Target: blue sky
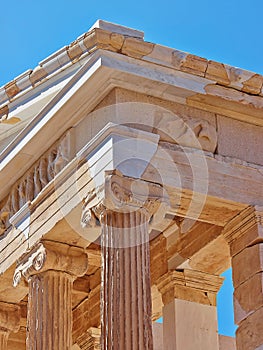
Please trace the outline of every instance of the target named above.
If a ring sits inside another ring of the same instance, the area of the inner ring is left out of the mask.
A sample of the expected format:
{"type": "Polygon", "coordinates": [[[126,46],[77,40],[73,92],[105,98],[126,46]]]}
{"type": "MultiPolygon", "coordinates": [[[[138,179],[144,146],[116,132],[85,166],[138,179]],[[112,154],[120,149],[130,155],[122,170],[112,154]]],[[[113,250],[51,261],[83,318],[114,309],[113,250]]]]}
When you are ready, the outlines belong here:
{"type": "MultiPolygon", "coordinates": [[[[98,18],[139,29],[145,31],[145,40],[165,45],[210,59],[226,63],[263,74],[263,61],[262,26],[263,0],[185,0],[147,1],[141,0],[125,1],[113,0],[109,1],[67,0],[47,0],[43,1],[33,0],[19,0],[7,1],[1,0],[0,21],[1,48],[0,53],[0,87],[28,69],[34,68],[39,62],[60,48],[68,44],[90,28],[98,18]]],[[[219,303],[219,333],[230,335],[234,333],[233,316],[231,312],[232,291],[230,271],[226,283],[220,294],[219,303]]]]}
{"type": "Polygon", "coordinates": [[[67,0],[47,0],[43,1],[33,0],[18,0],[8,1],[0,0],[0,33],[1,37],[0,64],[0,87],[29,68],[33,68],[43,59],[60,48],[68,44],[85,31],[99,18],[139,29],[145,31],[145,39],[204,57],[257,72],[263,74],[263,62],[262,26],[263,4],[262,0],[184,0],[167,0],[159,1],[139,0],[127,1],[113,0],[109,1],[67,0]]]}

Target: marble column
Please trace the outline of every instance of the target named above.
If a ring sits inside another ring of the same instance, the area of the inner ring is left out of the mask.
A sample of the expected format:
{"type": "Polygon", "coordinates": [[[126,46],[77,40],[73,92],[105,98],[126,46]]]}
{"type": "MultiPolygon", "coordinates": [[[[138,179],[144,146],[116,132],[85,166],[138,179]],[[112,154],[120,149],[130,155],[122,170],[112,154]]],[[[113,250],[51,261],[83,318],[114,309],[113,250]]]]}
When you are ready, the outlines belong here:
{"type": "Polygon", "coordinates": [[[215,350],[219,349],[217,326],[216,294],[221,286],[223,280],[221,277],[198,271],[190,270],[186,270],[180,271],[171,271],[160,278],[157,285],[162,295],[164,305],[163,310],[163,348],[166,350],[192,350],[194,345],[195,350],[211,349],[215,350]]]}
{"type": "Polygon", "coordinates": [[[230,251],[232,259],[232,267],[234,291],[234,310],[235,322],[238,326],[236,333],[237,350],[256,350],[263,349],[263,256],[263,207],[258,207],[252,208],[250,207],[242,212],[226,225],[223,233],[230,246],[230,251]]]}
{"type": "Polygon", "coordinates": [[[102,253],[103,257],[102,276],[102,309],[102,325],[103,349],[124,349],[128,350],[137,349],[144,350],[153,348],[152,333],[151,308],[151,292],[149,258],[148,216],[145,210],[137,210],[130,212],[124,213],[107,210],[101,215],[102,231],[102,253]]]}
{"type": "Polygon", "coordinates": [[[101,224],[102,276],[101,301],[101,308],[102,350],[153,350],[151,311],[150,255],[149,250],[149,238],[148,225],[151,218],[160,206],[163,194],[163,190],[160,186],[140,180],[110,173],[106,178],[104,189],[104,196],[103,200],[94,199],[94,193],[90,194],[86,199],[82,221],[87,225],[94,223],[93,214],[99,219],[101,224]]]}
{"type": "Polygon", "coordinates": [[[27,349],[34,350],[70,350],[72,346],[72,295],[73,281],[76,277],[81,276],[86,272],[88,264],[87,256],[81,248],[72,247],[65,244],[45,241],[33,247],[30,253],[23,257],[20,261],[14,276],[14,285],[18,284],[22,275],[27,279],[29,286],[28,304],[27,327],[28,331],[27,338],[27,349]]]}
{"type": "Polygon", "coordinates": [[[9,334],[12,332],[16,332],[19,330],[20,314],[20,308],[16,305],[3,302],[0,302],[0,350],[8,350],[7,345],[9,334]]]}

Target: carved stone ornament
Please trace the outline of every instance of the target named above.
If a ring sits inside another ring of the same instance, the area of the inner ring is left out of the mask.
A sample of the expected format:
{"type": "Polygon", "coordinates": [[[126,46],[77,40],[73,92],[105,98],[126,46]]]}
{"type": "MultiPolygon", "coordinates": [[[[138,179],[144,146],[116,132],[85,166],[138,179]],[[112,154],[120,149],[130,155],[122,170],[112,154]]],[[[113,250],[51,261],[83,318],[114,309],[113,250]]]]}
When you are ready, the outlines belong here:
{"type": "Polygon", "coordinates": [[[103,188],[104,196],[100,200],[102,189],[98,189],[99,195],[96,195],[96,191],[89,193],[83,202],[83,207],[81,219],[81,223],[83,227],[93,227],[96,223],[96,218],[100,219],[102,214],[107,210],[122,212],[129,212],[139,210],[144,210],[148,217],[149,218],[155,213],[157,212],[161,205],[168,205],[169,201],[164,189],[161,185],[124,176],[118,171],[111,171],[106,172],[105,181],[103,188]]]}
{"type": "Polygon", "coordinates": [[[27,202],[31,202],[42,190],[65,166],[70,161],[72,152],[71,147],[71,135],[69,130],[67,133],[63,135],[61,139],[54,144],[34,165],[27,171],[25,175],[16,182],[12,187],[9,195],[0,205],[0,235],[10,226],[9,219],[11,217],[21,209],[27,202]]]}
{"type": "Polygon", "coordinates": [[[160,111],[155,113],[156,123],[156,129],[159,134],[160,131],[161,141],[175,142],[182,146],[200,149],[211,152],[214,152],[217,146],[218,138],[216,128],[208,121],[204,119],[197,119],[189,117],[185,120],[184,119],[166,112],[160,111]]]}
{"type": "Polygon", "coordinates": [[[38,272],[44,265],[44,263],[46,259],[46,252],[45,247],[41,244],[40,244],[34,248],[31,253],[31,254],[26,256],[25,262],[18,266],[15,271],[13,281],[14,288],[15,287],[20,283],[22,276],[28,279],[30,275],[34,273],[34,272],[38,272]]]}
{"type": "Polygon", "coordinates": [[[75,277],[84,275],[88,267],[88,259],[87,255],[82,248],[75,247],[60,243],[45,241],[38,244],[28,253],[21,258],[15,271],[13,279],[13,285],[16,287],[24,276],[27,281],[32,275],[50,270],[63,271],[75,277]]]}

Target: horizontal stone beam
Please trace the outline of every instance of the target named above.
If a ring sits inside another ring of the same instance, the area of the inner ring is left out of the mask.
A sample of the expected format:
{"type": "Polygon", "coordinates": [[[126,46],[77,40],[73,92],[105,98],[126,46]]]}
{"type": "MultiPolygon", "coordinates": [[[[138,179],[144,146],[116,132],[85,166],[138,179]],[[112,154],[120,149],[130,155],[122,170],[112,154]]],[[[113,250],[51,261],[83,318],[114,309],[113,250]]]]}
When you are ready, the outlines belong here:
{"type": "MultiPolygon", "coordinates": [[[[172,144],[164,143],[159,146],[150,164],[141,176],[143,180],[153,182],[160,183],[165,189],[170,202],[170,214],[176,215],[223,226],[231,219],[246,207],[256,204],[263,205],[262,173],[260,168],[223,157],[216,157],[198,150],[184,149],[172,144]]],[[[68,229],[78,241],[78,245],[84,246],[90,244],[85,240],[79,240],[80,236],[87,237],[87,231],[83,232],[80,222],[82,202],[86,195],[96,189],[96,184],[91,176],[92,171],[85,159],[75,158],[68,167],[61,171],[59,175],[47,185],[41,193],[29,206],[30,215],[26,217],[25,222],[21,217],[21,225],[15,228],[0,241],[0,271],[3,272],[15,262],[17,258],[42,237],[53,229],[64,218],[67,223],[68,229]]],[[[88,241],[93,241],[99,233],[95,226],[88,234],[88,241]]],[[[52,233],[48,233],[51,239],[52,233]]]]}

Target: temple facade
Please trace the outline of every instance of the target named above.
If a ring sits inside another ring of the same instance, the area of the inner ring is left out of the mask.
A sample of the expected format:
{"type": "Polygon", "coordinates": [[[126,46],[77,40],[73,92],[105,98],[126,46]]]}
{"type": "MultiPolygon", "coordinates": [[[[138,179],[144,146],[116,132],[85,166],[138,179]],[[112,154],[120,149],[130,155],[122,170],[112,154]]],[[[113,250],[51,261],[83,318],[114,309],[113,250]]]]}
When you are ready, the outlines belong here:
{"type": "Polygon", "coordinates": [[[146,41],[143,32],[99,20],[88,32],[44,60],[34,69],[26,72],[0,88],[0,317],[0,350],[263,350],[263,76],[146,41]],[[216,295],[223,284],[222,273],[230,267],[233,272],[235,322],[238,327],[234,338],[218,335],[216,295]],[[155,323],[161,316],[164,323],[155,323]]]}

